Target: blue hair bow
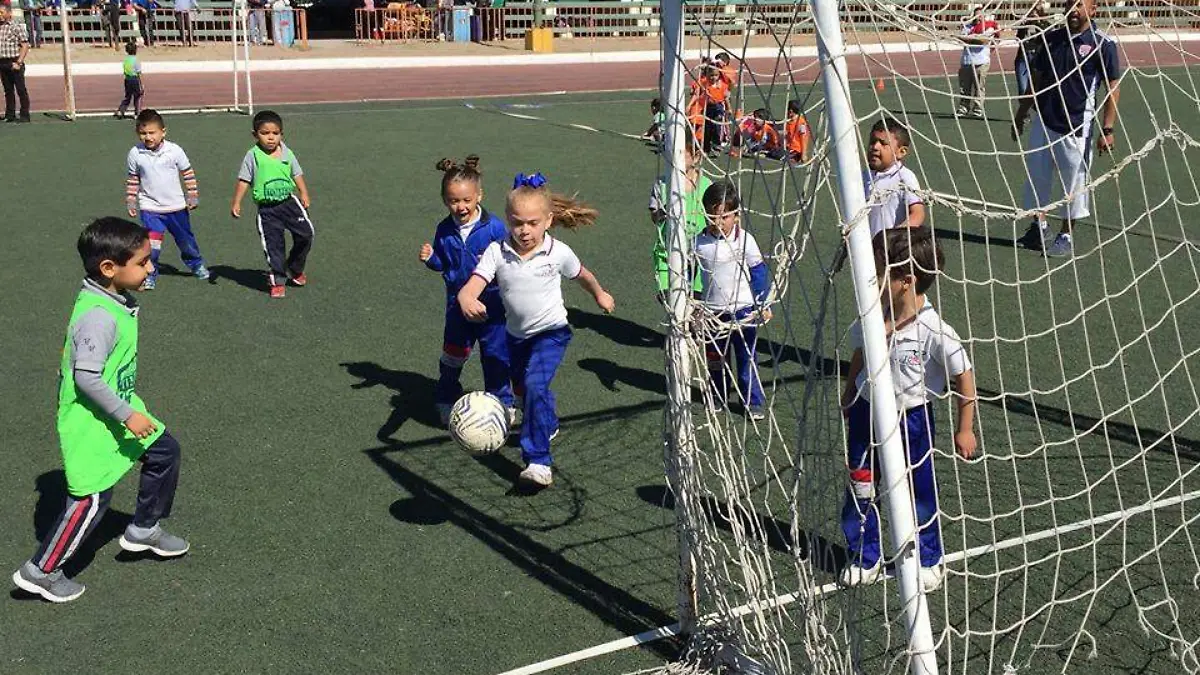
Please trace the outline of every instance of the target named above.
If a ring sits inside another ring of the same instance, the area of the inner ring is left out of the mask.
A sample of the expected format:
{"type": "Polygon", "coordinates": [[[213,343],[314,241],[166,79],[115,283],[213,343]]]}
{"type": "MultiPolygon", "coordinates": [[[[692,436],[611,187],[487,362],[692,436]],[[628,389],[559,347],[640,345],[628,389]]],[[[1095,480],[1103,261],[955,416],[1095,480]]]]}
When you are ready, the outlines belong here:
{"type": "Polygon", "coordinates": [[[514,177],[513,186],[514,190],[521,187],[525,187],[538,189],[546,185],[547,180],[541,172],[537,172],[530,175],[519,173],[514,177]]]}

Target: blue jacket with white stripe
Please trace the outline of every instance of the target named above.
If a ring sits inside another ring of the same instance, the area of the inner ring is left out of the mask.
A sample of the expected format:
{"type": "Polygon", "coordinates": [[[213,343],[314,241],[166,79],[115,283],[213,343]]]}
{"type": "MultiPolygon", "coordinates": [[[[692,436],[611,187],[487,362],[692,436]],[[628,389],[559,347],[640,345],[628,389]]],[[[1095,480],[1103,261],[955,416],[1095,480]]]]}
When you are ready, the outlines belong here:
{"type": "MultiPolygon", "coordinates": [[[[481,207],[480,218],[464,241],[460,234],[459,224],[449,215],[438,224],[432,244],[433,254],[425,263],[427,267],[442,274],[446,287],[448,304],[457,304],[457,294],[471,277],[483,253],[491,243],[504,240],[508,235],[505,223],[481,207]]],[[[494,279],[486,288],[480,298],[486,303],[494,296],[498,297],[498,287],[494,279]]]]}

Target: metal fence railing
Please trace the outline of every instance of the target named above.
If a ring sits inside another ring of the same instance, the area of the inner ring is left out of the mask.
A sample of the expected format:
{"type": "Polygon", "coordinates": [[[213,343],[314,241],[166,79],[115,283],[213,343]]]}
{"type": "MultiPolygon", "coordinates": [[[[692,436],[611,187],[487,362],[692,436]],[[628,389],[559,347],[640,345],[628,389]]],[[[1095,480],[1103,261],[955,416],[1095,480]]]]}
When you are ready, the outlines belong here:
{"type": "MultiPolygon", "coordinates": [[[[559,38],[580,38],[657,36],[659,28],[659,3],[655,0],[557,0],[539,5],[529,2],[510,2],[501,7],[457,7],[453,10],[425,8],[415,2],[395,2],[382,9],[356,9],[356,38],[363,41],[450,40],[486,41],[521,38],[534,26],[550,27],[559,38]]],[[[685,5],[685,29],[687,34],[732,35],[773,31],[787,31],[794,35],[811,35],[814,31],[807,5],[802,2],[719,2],[685,5]]],[[[856,31],[899,32],[915,27],[943,32],[957,28],[971,14],[970,3],[894,2],[885,13],[881,5],[856,3],[850,0],[843,4],[842,16],[856,31]]],[[[1163,29],[1200,29],[1200,9],[1195,0],[1119,2],[1097,7],[1096,18],[1101,25],[1149,25],[1163,29]]],[[[1001,24],[1014,21],[1033,5],[1034,0],[1016,0],[993,12],[1001,24]]]]}
{"type": "MultiPolygon", "coordinates": [[[[196,44],[229,42],[233,39],[235,12],[231,7],[204,7],[194,10],[177,12],[170,9],[145,10],[124,9],[115,13],[85,9],[68,9],[67,16],[72,44],[119,47],[132,40],[146,46],[161,45],[191,46],[196,44]]],[[[308,47],[307,15],[304,9],[264,9],[250,9],[247,18],[250,40],[253,44],[308,47]]],[[[21,17],[28,29],[33,44],[62,43],[62,18],[56,10],[40,10],[21,17]]]]}

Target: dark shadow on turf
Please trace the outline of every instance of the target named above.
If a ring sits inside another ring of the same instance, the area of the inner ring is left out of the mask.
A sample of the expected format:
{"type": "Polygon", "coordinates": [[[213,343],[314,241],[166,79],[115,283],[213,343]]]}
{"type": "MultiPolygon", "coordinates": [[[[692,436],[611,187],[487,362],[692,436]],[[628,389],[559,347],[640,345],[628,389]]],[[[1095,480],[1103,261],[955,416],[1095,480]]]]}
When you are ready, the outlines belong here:
{"type": "Polygon", "coordinates": [[[1153,446],[1156,451],[1172,454],[1178,454],[1180,458],[1200,463],[1200,444],[1197,440],[1173,434],[1169,434],[1157,429],[1137,426],[1124,422],[1108,420],[1102,422],[1100,418],[1070,411],[1057,407],[1039,403],[1026,398],[1005,394],[979,387],[978,392],[982,402],[1008,411],[1067,428],[1074,434],[1090,429],[1092,434],[1101,434],[1109,438],[1134,447],[1143,448],[1153,446]]]}
{"type": "Polygon", "coordinates": [[[266,273],[260,269],[246,269],[233,267],[225,265],[214,265],[209,267],[211,275],[208,283],[217,284],[222,280],[228,280],[247,289],[268,293],[270,289],[266,273]]]}
{"type": "MultiPolygon", "coordinates": [[[[67,495],[67,486],[64,472],[60,469],[41,474],[36,480],[35,488],[39,495],[34,511],[33,524],[36,542],[40,542],[52,534],[50,531],[65,506],[67,495]]],[[[76,551],[63,567],[64,573],[69,577],[74,577],[91,564],[97,552],[122,534],[132,518],[131,514],[124,513],[110,508],[104,515],[93,531],[82,541],[76,551]]],[[[32,554],[36,544],[32,544],[30,552],[32,554]]]]}
{"type": "MultiPolygon", "coordinates": [[[[801,531],[799,555],[804,559],[813,560],[814,566],[836,576],[846,563],[847,553],[843,546],[830,541],[818,534],[811,534],[801,531]]],[[[794,553],[789,523],[779,520],[768,515],[746,513],[739,509],[735,517],[739,518],[742,531],[757,531],[765,535],[766,542],[771,548],[790,555],[794,553]]],[[[674,496],[666,485],[645,485],[636,488],[637,494],[644,502],[667,509],[675,510],[674,496]]],[[[707,495],[703,500],[703,508],[708,519],[726,532],[731,532],[731,510],[726,503],[707,495]]]]}
{"type": "Polygon", "coordinates": [[[963,231],[958,231],[939,228],[934,228],[933,233],[936,238],[955,241],[962,240],[971,243],[987,246],[997,246],[1010,248],[1023,247],[1015,240],[1010,238],[990,236],[986,234],[979,234],[963,231]]]}
{"type": "Polygon", "coordinates": [[[157,268],[160,276],[192,276],[192,272],[190,270],[186,271],[180,269],[168,263],[158,263],[157,268]]]}
{"type": "MultiPolygon", "coordinates": [[[[412,522],[412,518],[443,518],[466,531],[504,557],[527,574],[531,575],[609,625],[626,634],[633,634],[676,622],[671,615],[626,591],[607,582],[521,531],[472,506],[462,499],[419,475],[391,457],[395,453],[399,457],[414,444],[393,444],[387,446],[365,450],[365,454],[397,484],[414,497],[392,504],[393,515],[399,510],[403,522],[412,522]]],[[[679,649],[679,642],[658,641],[645,646],[663,659],[675,659],[679,649]]]]}
{"type": "Polygon", "coordinates": [[[391,400],[393,411],[377,432],[377,438],[382,442],[390,442],[392,436],[410,419],[430,428],[441,428],[440,420],[435,408],[434,389],[437,381],[420,373],[390,370],[372,362],[348,362],[339,364],[353,377],[360,378],[360,382],[350,385],[354,389],[359,389],[383,386],[395,392],[391,400]]]}
{"type": "Polygon", "coordinates": [[[665,343],[665,336],[656,330],[617,316],[587,312],[576,308],[570,308],[568,312],[568,320],[572,327],[579,330],[591,330],[611,341],[624,346],[655,348],[661,349],[665,343]]]}
{"type": "Polygon", "coordinates": [[[620,391],[618,384],[622,384],[651,393],[666,396],[666,380],[663,374],[639,368],[624,366],[607,359],[591,358],[580,359],[577,365],[583,370],[593,373],[604,387],[610,391],[620,391]]]}

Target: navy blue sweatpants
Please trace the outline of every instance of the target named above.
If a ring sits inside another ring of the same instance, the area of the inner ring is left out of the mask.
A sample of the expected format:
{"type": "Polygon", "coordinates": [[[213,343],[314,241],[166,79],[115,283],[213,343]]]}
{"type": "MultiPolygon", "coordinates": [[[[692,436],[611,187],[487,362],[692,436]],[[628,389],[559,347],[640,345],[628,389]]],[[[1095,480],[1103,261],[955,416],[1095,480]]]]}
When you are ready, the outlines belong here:
{"type": "MultiPolygon", "coordinates": [[[[135,510],[132,522],[135,526],[149,528],[170,515],[180,472],[181,449],[179,444],[168,431],[164,432],[145,452],[140,459],[142,466],[135,510]]],[[[95,528],[109,507],[113,492],[112,488],[101,492],[85,495],[68,495],[63,509],[52,528],[31,559],[42,572],[49,573],[59,569],[75,552],[80,544],[95,528]]]]}
{"type": "Polygon", "coordinates": [[[521,434],[522,459],[528,464],[551,465],[550,436],[558,430],[559,421],[557,416],[555,396],[549,387],[565,355],[566,349],[572,337],[572,331],[568,325],[541,332],[527,338],[518,338],[509,334],[509,349],[513,378],[517,388],[517,395],[524,395],[524,419],[521,434]]]}
{"type": "Polygon", "coordinates": [[[463,315],[458,302],[452,299],[447,303],[443,341],[443,349],[439,364],[439,378],[435,393],[435,402],[441,404],[453,404],[464,392],[460,381],[462,370],[477,342],[480,347],[480,359],[483,371],[485,390],[500,399],[506,407],[512,407],[514,402],[504,307],[498,293],[489,293],[480,298],[487,308],[487,319],[481,323],[468,321],[463,315]]]}
{"type": "MultiPolygon", "coordinates": [[[[879,475],[876,448],[872,443],[871,404],[860,396],[849,409],[847,423],[850,487],[847,491],[842,512],[842,527],[847,540],[849,561],[865,568],[873,568],[881,559],[879,516],[875,490],[879,475]]],[[[900,428],[908,460],[909,480],[916,509],[921,566],[929,567],[939,564],[943,556],[939,522],[938,494],[933,463],[932,440],[935,436],[933,409],[931,403],[906,410],[900,428]]]]}
{"type": "Polygon", "coordinates": [[[169,213],[157,213],[142,211],[140,217],[142,225],[148,230],[151,244],[151,259],[155,268],[149,277],[152,282],[158,279],[158,265],[165,233],[170,233],[179,249],[182,261],[193,272],[205,263],[191,228],[189,211],[185,209],[169,213]]]}

